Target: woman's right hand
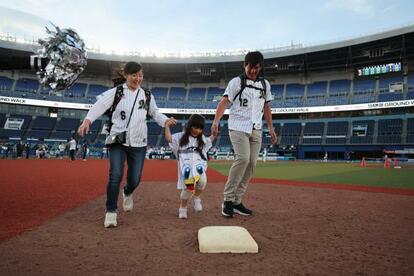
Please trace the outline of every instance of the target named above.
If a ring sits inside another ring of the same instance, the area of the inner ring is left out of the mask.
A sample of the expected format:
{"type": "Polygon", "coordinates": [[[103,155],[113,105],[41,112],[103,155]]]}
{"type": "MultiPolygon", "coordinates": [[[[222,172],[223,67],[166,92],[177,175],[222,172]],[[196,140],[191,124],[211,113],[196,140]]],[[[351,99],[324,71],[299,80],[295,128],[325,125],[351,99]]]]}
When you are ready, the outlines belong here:
{"type": "Polygon", "coordinates": [[[89,132],[90,127],[91,123],[91,121],[87,119],[85,119],[82,123],[78,129],[78,131],[77,131],[80,137],[84,137],[85,134],[89,132]]]}

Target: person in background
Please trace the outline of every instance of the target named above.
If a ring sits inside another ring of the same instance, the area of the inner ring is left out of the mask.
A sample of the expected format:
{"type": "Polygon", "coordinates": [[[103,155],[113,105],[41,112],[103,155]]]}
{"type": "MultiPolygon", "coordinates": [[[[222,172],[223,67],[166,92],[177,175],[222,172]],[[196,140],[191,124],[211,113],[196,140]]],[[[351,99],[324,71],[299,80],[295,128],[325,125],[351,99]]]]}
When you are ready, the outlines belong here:
{"type": "Polygon", "coordinates": [[[77,143],[75,139],[74,135],[73,135],[68,143],[70,159],[73,161],[75,160],[76,153],[77,147],[77,143]]]}

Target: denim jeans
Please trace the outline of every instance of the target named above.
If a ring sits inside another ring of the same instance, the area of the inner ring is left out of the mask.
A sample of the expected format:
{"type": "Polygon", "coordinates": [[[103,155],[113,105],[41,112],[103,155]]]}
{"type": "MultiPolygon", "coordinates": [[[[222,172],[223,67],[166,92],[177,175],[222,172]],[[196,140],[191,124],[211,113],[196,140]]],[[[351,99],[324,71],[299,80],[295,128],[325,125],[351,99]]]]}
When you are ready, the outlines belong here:
{"type": "Polygon", "coordinates": [[[116,145],[109,148],[110,169],[109,174],[109,178],[107,186],[107,197],[106,206],[107,212],[116,212],[117,208],[117,203],[119,192],[119,187],[123,177],[125,159],[127,162],[128,167],[127,176],[127,182],[124,188],[124,193],[129,196],[138,186],[140,182],[142,171],[146,153],[146,147],[128,147],[120,145],[116,145]]]}

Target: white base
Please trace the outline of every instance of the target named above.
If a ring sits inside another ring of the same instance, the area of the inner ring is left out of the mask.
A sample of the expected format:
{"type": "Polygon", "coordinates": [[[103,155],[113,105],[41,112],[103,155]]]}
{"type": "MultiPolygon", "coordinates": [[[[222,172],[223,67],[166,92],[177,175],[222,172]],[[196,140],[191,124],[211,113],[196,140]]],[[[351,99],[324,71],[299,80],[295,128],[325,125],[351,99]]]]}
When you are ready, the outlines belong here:
{"type": "Polygon", "coordinates": [[[250,234],[245,228],[237,226],[207,226],[199,229],[198,233],[199,249],[201,253],[258,253],[258,246],[257,244],[250,234]]]}

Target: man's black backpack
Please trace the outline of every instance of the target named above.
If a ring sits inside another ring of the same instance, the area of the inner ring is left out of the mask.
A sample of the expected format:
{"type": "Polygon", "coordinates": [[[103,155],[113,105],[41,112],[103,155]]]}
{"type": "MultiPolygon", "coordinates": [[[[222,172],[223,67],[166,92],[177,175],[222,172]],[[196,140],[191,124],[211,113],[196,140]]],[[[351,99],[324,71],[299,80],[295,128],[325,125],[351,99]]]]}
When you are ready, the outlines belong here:
{"type": "Polygon", "coordinates": [[[250,85],[247,84],[247,78],[245,74],[240,74],[242,75],[239,75],[241,86],[240,90],[239,91],[234,97],[233,102],[238,98],[239,98],[240,104],[241,106],[245,106],[241,97],[243,90],[247,87],[255,89],[260,91],[260,98],[266,99],[266,86],[265,79],[262,77],[258,77],[258,79],[257,80],[261,82],[263,88],[261,88],[250,85]]]}
{"type": "MultiPolygon", "coordinates": [[[[107,126],[106,128],[109,134],[113,124],[112,121],[112,115],[124,94],[123,84],[121,84],[116,87],[116,90],[113,103],[112,105],[104,114],[108,116],[107,126]]],[[[151,99],[151,92],[149,89],[143,88],[146,97],[145,106],[147,113],[147,121],[150,117],[149,112],[150,103],[151,99]]]]}

